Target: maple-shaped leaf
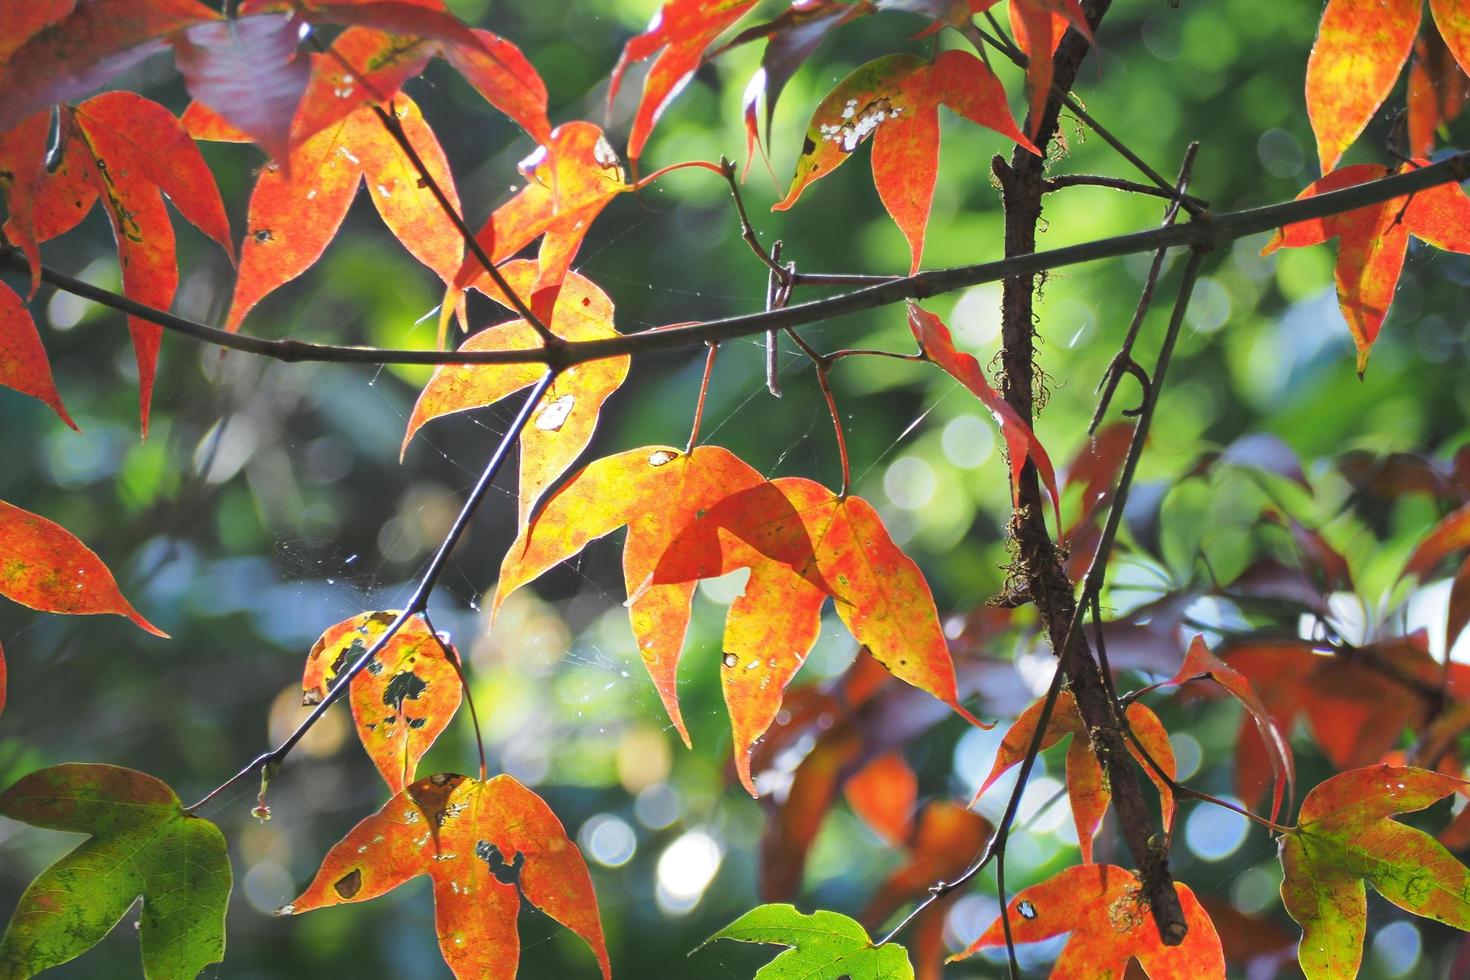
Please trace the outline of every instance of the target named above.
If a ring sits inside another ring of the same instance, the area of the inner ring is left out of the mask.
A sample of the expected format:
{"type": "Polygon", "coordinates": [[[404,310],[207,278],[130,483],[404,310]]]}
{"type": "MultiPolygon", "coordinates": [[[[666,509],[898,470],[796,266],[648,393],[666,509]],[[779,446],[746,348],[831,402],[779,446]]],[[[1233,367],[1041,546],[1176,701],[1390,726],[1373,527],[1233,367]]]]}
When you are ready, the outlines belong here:
{"type": "MultiPolygon", "coordinates": [[[[578,121],[561,125],[552,132],[550,140],[518,165],[527,184],[511,199],[497,208],[475,237],[487,255],[498,265],[538,238],[545,236],[538,256],[539,272],[530,294],[519,297],[544,321],[550,319],[557,292],[593,220],[616,195],[631,190],[618,158],[599,127],[591,123],[578,121]]],[[[467,256],[453,279],[455,288],[475,287],[491,294],[493,282],[475,255],[467,256]]]]}
{"type": "Polygon", "coordinates": [[[1466,785],[1462,779],[1412,767],[1380,765],[1342,773],[1319,784],[1304,799],[1296,827],[1281,837],[1280,852],[1284,875],[1280,891],[1287,911],[1304,930],[1297,957],[1308,980],[1356,976],[1361,960],[1367,921],[1366,881],[1387,900],[1409,912],[1470,931],[1470,871],[1428,834],[1390,819],[1390,815],[1421,810],[1466,785]]]}
{"type": "MultiPolygon", "coordinates": [[[[591,440],[603,402],[625,381],[631,358],[626,355],[575,364],[555,378],[520,436],[519,527],[525,528],[533,507],[548,487],[575,461],[591,440]]],[[[540,364],[494,365],[463,364],[439,366],[415,403],[402,444],[401,456],[420,427],[437,417],[490,405],[538,381],[546,369],[540,364]]],[[[615,338],[612,301],[594,283],[577,273],[567,273],[549,325],[552,332],[568,342],[615,338]]],[[[461,351],[522,350],[539,346],[539,337],[525,320],[517,320],[483,329],[464,342],[461,351]]],[[[499,270],[516,295],[530,297],[538,274],[538,264],[518,259],[499,270]]],[[[500,299],[509,307],[508,296],[500,299]]]]}
{"type": "MultiPolygon", "coordinates": [[[[1410,234],[1439,249],[1470,254],[1470,199],[1458,184],[1450,183],[1337,215],[1292,224],[1280,229],[1262,251],[1263,256],[1281,247],[1300,247],[1318,244],[1336,236],[1340,238],[1335,274],[1339,303],[1358,352],[1358,373],[1363,374],[1370,350],[1379,333],[1400,276],[1410,234]]],[[[1374,164],[1355,164],[1333,171],[1312,184],[1297,196],[1298,200],[1389,176],[1397,169],[1374,164]]],[[[1426,165],[1428,161],[1416,159],[1414,166],[1426,165]]]]}
{"type": "Polygon", "coordinates": [[[853,811],[876,833],[894,846],[902,846],[910,836],[918,790],[917,777],[900,751],[895,750],[873,759],[854,774],[844,785],[844,795],[853,811]]]}
{"type": "Polygon", "coordinates": [[[913,980],[914,974],[905,948],[893,943],[875,946],[868,934],[859,923],[839,913],[819,910],[809,915],[800,912],[791,904],[769,904],[751,910],[709,938],[703,945],[723,939],[749,943],[780,945],[788,948],[755,973],[754,980],[913,980]]]}
{"type": "MultiPolygon", "coordinates": [[[[954,668],[927,581],[915,563],[892,540],[873,506],[857,496],[839,496],[821,484],[801,478],[783,478],[731,492],[717,503],[704,509],[668,543],[649,581],[653,586],[691,582],[728,573],[741,566],[753,567],[752,577],[770,563],[784,564],[817,591],[834,599],[837,612],[856,640],[898,678],[935,696],[974,724],[980,725],[959,703],[954,668]]],[[[730,621],[738,616],[791,615],[791,610],[806,603],[799,593],[766,591],[740,609],[732,605],[730,621]]],[[[821,604],[813,603],[792,617],[798,627],[805,616],[808,626],[790,631],[799,637],[814,636],[821,604]]],[[[797,645],[791,672],[807,652],[797,645]]],[[[776,670],[785,651],[779,647],[768,652],[777,655],[776,670]]],[[[741,665],[725,660],[732,671],[741,665]]]]}
{"type": "Polygon", "coordinates": [[[871,14],[877,7],[869,0],[795,0],[775,18],[744,30],[707,57],[712,59],[732,48],[758,40],[766,40],[760,66],[745,90],[743,113],[747,131],[748,157],[760,142],[759,107],[763,102],[766,140],[769,144],[771,123],[778,99],[785,86],[831,31],[861,16],[871,14]]]}
{"type": "Polygon", "coordinates": [[[677,669],[687,630],[695,582],[644,587],[669,541],[695,519],[732,492],[762,483],[760,474],[725,449],[701,445],[688,454],[671,447],[651,446],[596,460],[565,481],[522,529],[503,560],[491,610],[492,618],[509,595],[561,562],[578,554],[589,542],[626,525],[629,529],[622,554],[631,625],[645,666],[673,724],[687,745],[690,741],[677,699],[677,669]]]}
{"type": "MultiPolygon", "coordinates": [[[[1124,978],[1130,959],[1136,959],[1151,980],[1201,980],[1226,977],[1222,943],[1208,915],[1188,885],[1174,883],[1188,931],[1182,943],[1171,947],[1163,944],[1137,876],[1124,867],[1090,864],[1068,868],[1041,883],[1024,889],[1013,897],[1007,909],[1014,943],[1035,942],[1070,933],[1051,973],[1055,977],[1124,978]]],[[[999,916],[973,944],[950,960],[966,959],[980,950],[1007,944],[999,916]]]]}
{"type": "MultiPolygon", "coordinates": [[[[0,132],[7,130],[38,109],[79,98],[166,46],[166,38],[190,26],[220,19],[222,15],[196,0],[79,0],[68,15],[52,22],[19,45],[0,68],[0,89],[7,95],[0,103],[0,132]]],[[[25,2],[5,6],[26,6],[25,2]]]]}
{"type": "Polygon", "coordinates": [[[103,939],[142,896],[143,905],[138,930],[144,973],[151,980],[193,980],[205,967],[222,959],[225,945],[225,915],[233,879],[225,839],[215,824],[185,812],[178,796],[164,783],[143,773],[109,765],[66,763],[29,774],[0,794],[0,816],[43,828],[91,836],[40,874],[26,889],[0,943],[0,961],[8,976],[27,977],[75,958],[103,939]]]}
{"type": "Polygon", "coordinates": [[[1241,768],[1248,772],[1246,779],[1253,779],[1257,768],[1255,760],[1263,749],[1273,775],[1272,804],[1269,819],[1274,822],[1280,813],[1283,800],[1295,795],[1294,759],[1288,738],[1291,729],[1280,729],[1248,677],[1215,656],[1204,642],[1203,636],[1196,634],[1179,669],[1173,677],[1154,686],[1178,686],[1194,680],[1207,678],[1222,687],[1244,707],[1258,737],[1257,750],[1248,750],[1245,738],[1239,741],[1241,768]],[[1252,763],[1246,764],[1247,752],[1253,751],[1252,763]]]}
{"type": "Polygon", "coordinates": [[[74,429],[79,428],[66,411],[54,383],[48,357],[33,319],[21,298],[4,283],[0,283],[0,384],[35,398],[52,408],[67,425],[74,429]]]}
{"type": "Polygon", "coordinates": [[[111,573],[98,557],[79,540],[60,526],[40,516],[0,500],[0,594],[32,609],[63,614],[114,614],[124,616],[146,631],[163,638],[167,635],[147,621],[121,594],[111,573]]]}
{"type": "MultiPolygon", "coordinates": [[[[129,92],[118,91],[101,94],[74,107],[64,107],[61,114],[61,159],[56,169],[44,176],[27,216],[33,227],[22,232],[40,242],[72,229],[100,198],[112,226],[122,271],[124,293],[131,299],[165,311],[171,305],[178,279],[173,229],[162,196],[167,195],[182,215],[233,256],[228,222],[214,178],[198,149],[177,118],[160,105],[129,92]]],[[[127,317],[139,373],[141,426],[145,437],[162,328],[141,317],[127,317]]]]}
{"type": "Polygon", "coordinates": [[[958,50],[948,50],[930,61],[908,54],[889,55],[859,67],[832,90],[814,111],[788,193],[772,210],[789,210],[809,185],[837,168],[870,136],[873,140],[872,166],[875,186],[885,207],[908,241],[911,253],[911,273],[919,270],[938,169],[940,104],[1036,153],[1034,145],[1015,127],[1001,83],[977,57],[958,50]]]}
{"type": "MultiPolygon", "coordinates": [[[[1390,673],[1417,679],[1436,687],[1443,681],[1444,668],[1429,655],[1427,634],[1421,630],[1408,636],[1372,644],[1355,657],[1324,654],[1308,642],[1251,644],[1226,649],[1220,659],[1250,680],[1278,732],[1288,738],[1298,718],[1305,717],[1323,754],[1340,771],[1377,763],[1396,745],[1406,728],[1416,728],[1425,721],[1431,706],[1416,690],[1391,678],[1390,673]]],[[[1273,775],[1272,749],[1268,749],[1253,719],[1243,719],[1238,742],[1236,769],[1236,795],[1249,803],[1257,800],[1273,775]]],[[[1463,691],[1467,682],[1464,666],[1454,664],[1449,676],[1451,691],[1463,691]]]]}
{"type": "MultiPolygon", "coordinates": [[[[421,618],[415,617],[401,627],[368,665],[354,676],[349,691],[352,715],[361,742],[393,793],[398,793],[414,780],[418,762],[447,726],[461,703],[462,687],[456,667],[447,656],[458,656],[447,642],[437,638],[421,618]]],[[[304,705],[321,703],[338,674],[367,652],[399,614],[382,611],[359,614],[325,630],[309,653],[302,684],[304,705]]]]}
{"type": "Polygon", "coordinates": [[[273,160],[286,161],[293,118],[313,72],[311,61],[298,52],[304,23],[293,14],[259,16],[197,25],[186,29],[174,40],[175,58],[191,97],[211,107],[232,124],[251,136],[273,160]]]}
{"type": "Polygon", "coordinates": [[[350,27],[337,36],[325,57],[313,60],[311,82],[292,123],[291,141],[298,144],[367,103],[387,100],[396,95],[407,80],[420,74],[435,55],[443,56],[486,100],[520,125],[540,144],[550,140],[546,88],[539,74],[514,44],[485,30],[473,30],[478,46],[446,44],[436,38],[407,36],[367,27],[350,27]]]}
{"type": "MultiPolygon", "coordinates": [[[[1067,790],[1074,816],[1082,859],[1089,864],[1092,860],[1094,838],[1111,800],[1110,786],[1093,750],[1086,726],[1071,692],[1063,691],[1058,697],[1041,746],[1043,751],[1070,734],[1071,738],[1066,757],[1067,790]]],[[[991,770],[977,791],[972,806],[1001,776],[1024,760],[1036,730],[1045,698],[1035,702],[1022,713],[1004,736],[991,770]]],[[[1130,727],[1150,757],[1172,779],[1176,771],[1175,758],[1165,729],[1153,711],[1140,702],[1129,704],[1126,717],[1130,727]]],[[[1130,741],[1129,749],[1159,793],[1165,834],[1170,830],[1175,810],[1175,801],[1169,785],[1130,741]]]]}
{"type": "Polygon", "coordinates": [[[755,0],[668,0],[654,15],[646,31],[627,42],[609,79],[608,104],[610,108],[619,91],[624,73],[630,65],[658,55],[645,80],[642,95],[629,136],[627,155],[636,165],[648,138],[662,113],[693,76],[710,44],[755,5],[755,0]]]}
{"type": "Polygon", "coordinates": [[[1428,156],[1434,149],[1438,132],[1461,114],[1470,91],[1470,79],[1451,54],[1433,20],[1423,23],[1414,47],[1414,56],[1410,66],[1407,96],[1409,153],[1414,156],[1428,156]]]}
{"type": "Polygon", "coordinates": [[[360,823],[328,852],[311,884],[294,902],[281,908],[278,914],[299,914],[319,908],[375,898],[422,874],[430,876],[433,886],[436,930],[443,958],[457,977],[514,980],[519,959],[518,915],[521,897],[578,935],[594,952],[604,979],[611,974],[595,893],[583,857],[545,801],[507,774],[482,781],[454,774],[437,774],[413,783],[360,823]]]}
{"type": "MultiPolygon", "coordinates": [[[[362,107],[292,150],[289,169],[269,163],[261,172],[251,197],[238,279],[225,327],[233,332],[262,297],[300,275],[316,262],[336,233],[361,183],[366,182],[373,205],[394,235],[421,262],[449,282],[463,256],[463,238],[420,179],[417,170],[370,108],[362,107]]],[[[398,121],[433,178],[456,208],[459,204],[444,152],[414,102],[399,94],[391,104],[398,121]]]]}
{"type": "MultiPolygon", "coordinates": [[[[1328,0],[1308,62],[1306,85],[1307,106],[1323,172],[1332,170],[1390,92],[1414,46],[1421,20],[1422,0],[1328,0]]],[[[1470,19],[1459,0],[1429,0],[1437,31],[1462,68],[1470,64],[1470,19]]]]}
{"type": "Polygon", "coordinates": [[[911,302],[908,306],[909,326],[925,357],[966,386],[985,406],[1000,429],[1006,444],[1011,472],[1011,483],[1014,501],[1019,501],[1021,475],[1027,460],[1031,461],[1052,499],[1058,527],[1061,528],[1060,497],[1051,460],[1030,426],[989,384],[976,358],[955,348],[950,330],[938,316],[911,302]]]}

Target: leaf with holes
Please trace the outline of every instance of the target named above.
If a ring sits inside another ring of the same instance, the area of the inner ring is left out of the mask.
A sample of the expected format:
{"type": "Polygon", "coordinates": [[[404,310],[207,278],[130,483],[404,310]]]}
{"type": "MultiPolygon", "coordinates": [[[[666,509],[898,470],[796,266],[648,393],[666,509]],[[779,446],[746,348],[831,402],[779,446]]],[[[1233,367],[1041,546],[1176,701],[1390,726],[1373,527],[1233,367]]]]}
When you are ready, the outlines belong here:
{"type": "MultiPolygon", "coordinates": [[[[648,582],[654,586],[687,583],[724,574],[759,558],[755,570],[770,562],[785,565],[818,592],[834,599],[838,614],[857,641],[898,678],[938,698],[975,725],[982,724],[959,704],[954,668],[928,583],[915,563],[892,540],[874,508],[858,496],[839,496],[820,484],[801,478],[783,478],[731,492],[699,515],[670,540],[648,582]]],[[[752,616],[787,615],[793,597],[773,591],[747,604],[739,613],[752,616]]],[[[797,662],[806,655],[798,646],[797,662]]]]}
{"type": "Polygon", "coordinates": [[[679,707],[676,684],[678,664],[689,622],[694,581],[645,587],[668,541],[732,491],[762,483],[759,473],[719,446],[701,446],[688,453],[669,447],[643,447],[594,461],[565,482],[521,530],[502,563],[491,612],[493,618],[508,595],[579,552],[591,541],[626,525],[628,530],[623,552],[623,568],[632,630],[645,666],[675,728],[687,744],[691,743],[679,707]]]}
{"type": "MultiPolygon", "coordinates": [[[[447,642],[440,642],[421,618],[415,617],[402,626],[351,683],[348,695],[359,739],[394,794],[414,780],[418,762],[452,720],[462,700],[462,686],[456,666],[448,656],[459,656],[447,642]]],[[[397,612],[362,613],[333,626],[322,634],[310,651],[303,680],[303,704],[314,705],[324,700],[335,677],[367,652],[397,617],[397,612]]]]}
{"type": "Polygon", "coordinates": [[[121,594],[111,573],[98,557],[79,540],[57,524],[0,500],[0,594],[32,609],[63,614],[114,614],[124,616],[141,628],[160,637],[168,636],[147,621],[121,594]]]}
{"type": "MultiPolygon", "coordinates": [[[[1022,890],[1012,898],[1007,910],[1015,943],[1036,942],[1071,933],[1053,967],[1053,977],[1124,977],[1130,958],[1136,958],[1152,980],[1201,980],[1226,977],[1222,943],[1208,915],[1188,885],[1175,883],[1188,931],[1182,943],[1171,946],[1163,944],[1136,875],[1128,869],[1109,865],[1088,864],[1063,870],[1046,881],[1022,890]]],[[[983,949],[1004,946],[1006,941],[999,916],[973,944],[950,961],[966,959],[983,949]]]]}
{"type": "Polygon", "coordinates": [[[1360,965],[1367,920],[1366,882],[1389,901],[1409,912],[1470,931],[1470,871],[1428,834],[1388,818],[1394,814],[1420,810],[1466,786],[1464,780],[1417,768],[1381,765],[1346,772],[1324,781],[1307,794],[1298,817],[1298,826],[1281,838],[1280,853],[1285,876],[1280,889],[1288,913],[1304,930],[1297,957],[1308,979],[1355,976],[1360,965]]]}
{"type": "Polygon", "coordinates": [[[0,795],[0,816],[48,829],[91,836],[40,874],[26,889],[0,943],[0,959],[10,976],[29,976],[77,957],[103,939],[142,896],[143,905],[138,930],[144,974],[152,980],[191,980],[208,965],[222,961],[225,944],[225,914],[233,879],[224,837],[213,823],[187,814],[174,790],[152,776],[115,766],[69,763],[30,773],[0,795]]]}
{"type": "MultiPolygon", "coordinates": [[[[1453,182],[1334,216],[1291,224],[1279,230],[1261,252],[1266,255],[1282,247],[1302,247],[1321,243],[1333,237],[1340,237],[1336,273],[1338,300],[1358,351],[1358,373],[1363,375],[1370,350],[1378,336],[1399,279],[1410,235],[1442,250],[1470,254],[1470,197],[1453,182]]],[[[1397,169],[1375,164],[1354,164],[1328,174],[1299,193],[1298,200],[1392,175],[1397,169]]],[[[1415,160],[1414,166],[1428,165],[1426,160],[1415,160]]]]}
{"type": "MultiPolygon", "coordinates": [[[[591,440],[603,403],[626,379],[631,357],[626,355],[576,364],[557,376],[520,436],[519,528],[525,528],[533,508],[549,486],[577,459],[591,440]]],[[[408,423],[401,450],[401,458],[416,432],[431,419],[490,405],[536,382],[547,370],[540,364],[496,365],[465,365],[440,366],[421,392],[408,423]]],[[[561,339],[575,342],[615,337],[612,301],[594,283],[577,273],[568,273],[548,326],[561,339]]],[[[525,320],[517,320],[488,328],[468,338],[461,351],[520,350],[537,347],[540,338],[525,320]]],[[[537,263],[518,259],[500,270],[513,292],[529,297],[538,274],[537,263]]],[[[486,287],[508,307],[511,301],[486,282],[486,287]]]]}
{"type": "MultiPolygon", "coordinates": [[[[111,79],[166,47],[166,39],[193,25],[220,20],[222,15],[196,0],[79,0],[67,15],[53,21],[18,45],[0,70],[0,88],[6,95],[0,102],[0,132],[6,131],[35,111],[54,104],[70,102],[106,84],[111,79]]],[[[5,5],[9,7],[33,6],[26,2],[5,5]]]]}
{"type": "Polygon", "coordinates": [[[1036,147],[1014,125],[1001,83],[979,59],[959,50],[942,51],[932,62],[907,54],[885,56],[856,69],[826,96],[812,117],[788,194],[772,210],[789,210],[809,185],[836,169],[870,136],[873,140],[872,167],[876,189],[883,204],[908,241],[911,254],[911,273],[919,269],[938,170],[939,136],[939,108],[940,104],[1034,152],[1036,147]]]}
{"type": "Polygon", "coordinates": [[[311,884],[294,902],[281,908],[278,914],[300,914],[315,909],[375,898],[422,874],[430,876],[433,886],[436,930],[443,958],[458,978],[479,977],[514,980],[520,947],[516,922],[522,898],[578,935],[593,951],[604,979],[611,975],[595,892],[583,857],[547,804],[508,774],[481,781],[458,775],[440,774],[417,781],[393,797],[380,811],[362,821],[328,852],[311,884]]]}
{"type": "Polygon", "coordinates": [[[755,5],[755,0],[668,0],[655,14],[645,32],[629,40],[611,74],[608,90],[609,109],[619,92],[624,73],[630,65],[659,55],[647,75],[628,141],[628,156],[636,165],[648,138],[662,113],[693,76],[710,44],[755,5]]]}
{"type": "MultiPolygon", "coordinates": [[[[539,271],[529,295],[520,297],[543,322],[549,320],[562,282],[594,218],[619,194],[633,189],[626,181],[618,157],[595,124],[580,121],[564,124],[552,132],[550,140],[519,165],[526,187],[495,211],[475,237],[492,262],[498,265],[544,235],[538,259],[539,271]]],[[[467,256],[454,279],[456,289],[475,287],[489,293],[493,288],[490,277],[474,254],[467,256]]]]}
{"type": "MultiPolygon", "coordinates": [[[[1063,690],[1058,698],[1040,748],[1044,750],[1071,736],[1066,758],[1067,790],[1077,829],[1080,853],[1084,862],[1091,863],[1094,838],[1111,801],[1111,793],[1103,771],[1092,749],[1086,726],[1071,692],[1063,690]]],[[[1020,715],[1004,737],[991,770],[976,793],[972,806],[1001,776],[1024,760],[1035,733],[1045,698],[1035,702],[1020,715]]],[[[1134,702],[1127,709],[1128,724],[1148,755],[1172,780],[1176,771],[1174,755],[1167,733],[1153,711],[1143,704],[1134,702]]],[[[1130,741],[1129,750],[1159,792],[1165,834],[1171,829],[1175,808],[1174,797],[1168,783],[1147,761],[1142,751],[1130,741]]]]}
{"type": "Polygon", "coordinates": [[[905,948],[893,943],[876,946],[860,924],[844,915],[821,910],[807,916],[788,904],[770,904],[751,910],[709,938],[702,946],[723,939],[749,943],[780,945],[788,948],[755,973],[754,980],[912,980],[914,974],[905,948]]]}
{"type": "Polygon", "coordinates": [[[56,389],[48,357],[33,319],[21,298],[5,284],[0,283],[0,384],[35,398],[48,406],[72,429],[78,428],[67,412],[56,389]]]}
{"type": "MultiPolygon", "coordinates": [[[[310,269],[334,237],[361,183],[366,182],[371,200],[391,232],[420,261],[448,282],[458,268],[463,254],[463,238],[428,189],[421,184],[418,172],[370,107],[362,107],[292,150],[288,178],[286,168],[269,165],[262,170],[251,197],[239,274],[225,328],[234,332],[261,298],[310,269]]],[[[400,126],[440,188],[457,209],[458,202],[448,164],[436,138],[413,101],[401,95],[392,103],[400,126]]]]}
{"type": "MultiPolygon", "coordinates": [[[[124,292],[130,299],[166,311],[172,302],[178,279],[173,229],[162,197],[166,194],[183,216],[233,256],[228,221],[212,172],[179,120],[160,105],[129,92],[108,92],[61,111],[60,166],[44,177],[31,210],[36,240],[49,239],[75,226],[99,198],[112,226],[122,270],[124,292]]],[[[162,329],[141,317],[128,317],[139,375],[141,427],[145,437],[162,329]]]]}
{"type": "Polygon", "coordinates": [[[1013,500],[1019,501],[1021,475],[1028,460],[1034,465],[1052,500],[1058,528],[1061,527],[1059,493],[1051,460],[1029,424],[990,386],[975,356],[956,350],[949,329],[938,316],[911,302],[908,306],[909,326],[925,357],[965,385],[985,406],[1000,429],[1008,451],[1013,500]]]}

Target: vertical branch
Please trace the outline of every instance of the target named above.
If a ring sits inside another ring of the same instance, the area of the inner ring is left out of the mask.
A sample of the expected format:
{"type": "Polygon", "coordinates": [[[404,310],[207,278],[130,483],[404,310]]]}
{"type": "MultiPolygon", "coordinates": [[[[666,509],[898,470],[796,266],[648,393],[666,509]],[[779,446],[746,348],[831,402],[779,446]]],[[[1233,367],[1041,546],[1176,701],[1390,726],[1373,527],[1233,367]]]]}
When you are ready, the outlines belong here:
{"type": "MultiPolygon", "coordinates": [[[[782,397],[779,374],[779,347],[777,330],[770,330],[765,333],[765,368],[767,388],[771,395],[777,398],[782,397]]],[[[768,277],[765,308],[768,312],[784,302],[785,296],[789,295],[789,274],[786,278],[788,282],[783,283],[783,277],[777,274],[777,269],[773,268],[768,272],[768,277]]],[[[779,266],[782,249],[782,241],[778,240],[772,244],[771,258],[779,266]]]]}

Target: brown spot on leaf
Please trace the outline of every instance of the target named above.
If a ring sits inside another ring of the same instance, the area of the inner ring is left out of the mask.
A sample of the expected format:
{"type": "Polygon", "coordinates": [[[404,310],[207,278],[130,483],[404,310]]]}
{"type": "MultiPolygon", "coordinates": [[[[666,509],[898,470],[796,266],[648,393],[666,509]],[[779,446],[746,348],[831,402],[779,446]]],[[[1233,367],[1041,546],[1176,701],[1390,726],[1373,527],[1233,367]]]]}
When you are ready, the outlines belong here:
{"type": "Polygon", "coordinates": [[[334,883],[333,888],[342,899],[349,900],[356,896],[361,891],[362,883],[361,869],[354,869],[334,883]]]}

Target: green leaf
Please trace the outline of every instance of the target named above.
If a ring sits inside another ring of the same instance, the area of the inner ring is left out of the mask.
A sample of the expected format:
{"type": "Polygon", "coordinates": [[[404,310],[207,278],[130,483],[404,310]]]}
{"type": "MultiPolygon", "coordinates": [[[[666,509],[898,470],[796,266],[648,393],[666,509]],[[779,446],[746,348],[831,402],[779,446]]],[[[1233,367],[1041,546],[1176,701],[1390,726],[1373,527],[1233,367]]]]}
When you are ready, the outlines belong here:
{"type": "Polygon", "coordinates": [[[1297,828],[1281,838],[1281,853],[1284,875],[1281,892],[1288,913],[1304,930],[1298,958],[1308,980],[1357,976],[1366,929],[1366,882],[1385,898],[1409,912],[1470,931],[1470,871],[1430,835],[1387,818],[1392,814],[1420,810],[1463,787],[1463,780],[1422,769],[1381,765],[1344,772],[1316,786],[1303,802],[1297,828]]]}
{"type": "Polygon", "coordinates": [[[752,910],[710,938],[705,944],[721,939],[752,943],[767,943],[791,947],[757,972],[756,980],[913,980],[914,973],[905,948],[892,943],[874,947],[865,929],[851,918],[829,911],[818,911],[810,915],[802,914],[791,904],[767,904],[752,910]]]}
{"type": "Polygon", "coordinates": [[[0,815],[43,828],[89,834],[90,838],[43,872],[25,891],[0,943],[0,978],[18,980],[75,958],[101,940],[122,918],[140,895],[144,898],[139,932],[144,972],[148,980],[191,980],[205,967],[222,959],[224,950],[224,920],[232,879],[225,839],[214,823],[186,814],[177,795],[166,784],[146,774],[110,765],[65,764],[28,774],[0,795],[0,815]]]}

